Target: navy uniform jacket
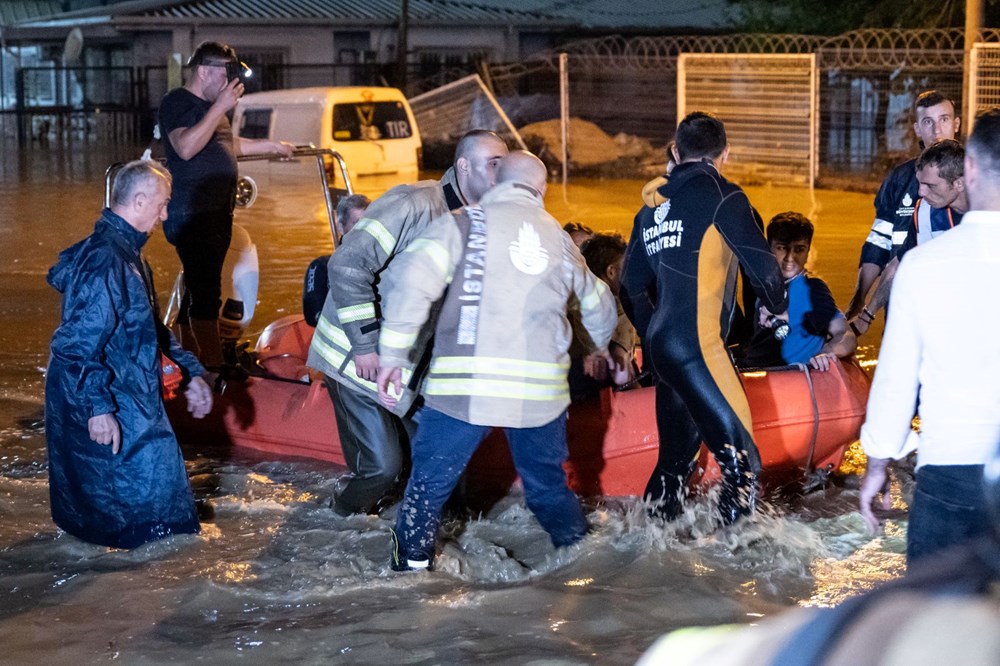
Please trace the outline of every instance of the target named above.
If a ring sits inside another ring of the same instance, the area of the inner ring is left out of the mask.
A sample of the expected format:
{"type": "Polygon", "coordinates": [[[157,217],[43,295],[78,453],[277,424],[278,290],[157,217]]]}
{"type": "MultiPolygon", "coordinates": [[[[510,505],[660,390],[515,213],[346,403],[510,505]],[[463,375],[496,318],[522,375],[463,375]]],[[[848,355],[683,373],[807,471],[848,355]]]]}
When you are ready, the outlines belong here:
{"type": "Polygon", "coordinates": [[[53,335],[46,384],[46,420],[52,514],[57,526],[82,539],[110,547],[128,548],[175,533],[197,533],[199,526],[181,452],[164,410],[161,381],[160,349],[174,360],[190,377],[205,372],[194,356],[182,349],[167,331],[156,326],[154,290],[140,251],[147,237],[106,208],[92,235],[61,253],[47,280],[63,295],[61,323],[53,335]],[[121,427],[122,443],[120,453],[112,455],[112,447],[93,443],[88,432],[88,418],[107,413],[113,414],[121,427]]]}
{"type": "Polygon", "coordinates": [[[915,158],[896,167],[887,175],[878,192],[874,202],[876,213],[872,228],[862,248],[860,264],[874,264],[883,270],[892,257],[897,255],[901,246],[905,243],[908,232],[913,225],[913,217],[917,200],[919,196],[919,183],[916,177],[915,158]]]}

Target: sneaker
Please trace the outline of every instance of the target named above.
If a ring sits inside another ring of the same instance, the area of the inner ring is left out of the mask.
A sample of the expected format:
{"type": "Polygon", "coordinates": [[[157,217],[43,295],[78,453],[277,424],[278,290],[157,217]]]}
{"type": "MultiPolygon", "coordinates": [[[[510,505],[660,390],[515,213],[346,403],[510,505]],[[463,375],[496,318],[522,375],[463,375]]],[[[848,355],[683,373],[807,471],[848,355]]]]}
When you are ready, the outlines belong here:
{"type": "Polygon", "coordinates": [[[408,554],[401,550],[398,538],[394,530],[390,527],[391,545],[390,567],[394,571],[400,572],[417,571],[433,571],[431,559],[426,553],[416,553],[408,554]]]}

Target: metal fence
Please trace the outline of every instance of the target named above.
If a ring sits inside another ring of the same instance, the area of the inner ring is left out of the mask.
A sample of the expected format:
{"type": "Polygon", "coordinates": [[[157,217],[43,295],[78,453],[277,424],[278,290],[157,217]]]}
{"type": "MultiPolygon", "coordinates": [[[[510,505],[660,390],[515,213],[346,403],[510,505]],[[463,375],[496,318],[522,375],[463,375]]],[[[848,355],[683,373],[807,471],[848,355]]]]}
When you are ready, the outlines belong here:
{"type": "MultiPolygon", "coordinates": [[[[861,30],[830,38],[798,35],[736,35],[621,38],[615,36],[570,43],[560,50],[569,55],[569,105],[572,116],[592,122],[609,135],[623,133],[661,146],[672,136],[677,120],[677,64],[680,53],[775,54],[816,54],[818,77],[818,147],[820,180],[842,176],[866,180],[880,179],[887,166],[916,151],[910,116],[913,99],[922,90],[935,87],[959,102],[962,96],[963,34],[959,29],[939,30],[861,30]]],[[[33,138],[90,138],[143,143],[150,134],[156,107],[167,90],[166,67],[140,68],[26,68],[18,72],[16,124],[22,144],[33,138]]],[[[415,64],[409,75],[408,94],[415,95],[478,70],[515,126],[560,117],[558,53],[547,53],[515,64],[428,69],[425,64],[415,64]]],[[[261,89],[325,85],[383,85],[388,78],[389,67],[376,64],[344,65],[291,65],[267,64],[257,66],[256,79],[261,89]]],[[[991,52],[982,51],[980,79],[986,87],[1000,63],[991,52]]],[[[984,42],[1000,43],[1000,30],[988,29],[981,35],[984,42]]]]}
{"type": "MultiPolygon", "coordinates": [[[[569,104],[572,115],[595,123],[608,134],[627,133],[663,146],[672,136],[677,122],[677,64],[681,53],[770,54],[816,54],[818,74],[819,156],[819,180],[841,178],[880,180],[888,166],[916,152],[911,115],[912,100],[923,90],[936,88],[952,98],[961,108],[964,34],[958,29],[942,30],[861,30],[830,38],[799,35],[749,35],[604,38],[574,42],[561,49],[569,55],[569,104]]],[[[558,65],[557,54],[544,54],[521,63],[494,66],[489,73],[498,97],[516,126],[559,116],[558,65]]],[[[1000,42],[1000,30],[984,30],[983,41],[1000,42]]]]}

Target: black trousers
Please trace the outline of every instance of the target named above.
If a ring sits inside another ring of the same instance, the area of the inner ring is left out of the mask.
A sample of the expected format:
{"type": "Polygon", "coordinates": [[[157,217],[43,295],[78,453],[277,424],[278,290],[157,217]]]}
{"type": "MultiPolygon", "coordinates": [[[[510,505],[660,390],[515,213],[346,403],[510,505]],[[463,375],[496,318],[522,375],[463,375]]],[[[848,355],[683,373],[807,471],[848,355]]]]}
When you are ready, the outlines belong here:
{"type": "Polygon", "coordinates": [[[340,441],[347,465],[353,476],[335,502],[334,509],[340,515],[372,512],[386,495],[395,488],[409,458],[409,443],[417,426],[412,420],[400,418],[382,407],[374,394],[352,390],[328,376],[325,383],[334,406],[340,441]]]}

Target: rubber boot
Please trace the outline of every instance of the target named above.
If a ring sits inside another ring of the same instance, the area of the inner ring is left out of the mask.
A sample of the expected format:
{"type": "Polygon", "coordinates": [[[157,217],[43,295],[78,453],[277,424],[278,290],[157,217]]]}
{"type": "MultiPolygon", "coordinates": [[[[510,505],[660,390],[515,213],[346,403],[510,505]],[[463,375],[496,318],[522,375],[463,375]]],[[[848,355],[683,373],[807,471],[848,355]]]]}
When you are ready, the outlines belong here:
{"type": "Polygon", "coordinates": [[[200,319],[190,318],[190,329],[197,344],[199,360],[208,369],[216,370],[224,364],[224,357],[220,339],[217,319],[200,319]]]}

